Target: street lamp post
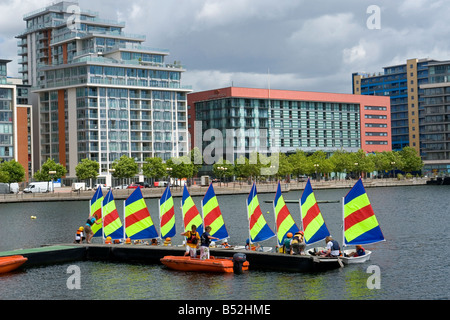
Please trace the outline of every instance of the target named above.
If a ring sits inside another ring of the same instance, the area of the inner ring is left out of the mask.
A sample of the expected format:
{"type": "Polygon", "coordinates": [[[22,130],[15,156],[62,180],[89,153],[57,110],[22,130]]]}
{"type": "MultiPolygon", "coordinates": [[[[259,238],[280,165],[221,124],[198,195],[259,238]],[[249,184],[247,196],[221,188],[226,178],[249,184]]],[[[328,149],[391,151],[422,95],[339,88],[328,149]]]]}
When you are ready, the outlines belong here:
{"type": "Polygon", "coordinates": [[[49,171],[49,175],[50,175],[52,179],[51,178],[52,182],[52,191],[54,194],[54,175],[58,172],[54,171],[49,171]]]}
{"type": "Polygon", "coordinates": [[[393,161],[392,163],[391,161],[392,170],[393,178],[395,178],[395,164],[397,164],[393,161]]]}

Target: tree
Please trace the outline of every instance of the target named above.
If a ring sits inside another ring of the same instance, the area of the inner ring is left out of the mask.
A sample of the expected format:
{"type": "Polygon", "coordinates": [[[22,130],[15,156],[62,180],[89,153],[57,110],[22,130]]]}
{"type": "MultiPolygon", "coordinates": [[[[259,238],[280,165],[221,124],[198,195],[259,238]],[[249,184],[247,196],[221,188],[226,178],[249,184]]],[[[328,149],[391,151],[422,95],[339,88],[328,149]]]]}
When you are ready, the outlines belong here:
{"type": "Polygon", "coordinates": [[[166,165],[164,164],[162,159],[158,157],[154,158],[147,158],[145,163],[143,164],[143,168],[142,168],[144,176],[151,178],[153,181],[158,180],[166,176],[166,165]]]}
{"type": "MultiPolygon", "coordinates": [[[[77,165],[75,169],[77,178],[80,180],[86,180],[91,179],[96,179],[99,174],[100,164],[96,161],[92,160],[85,158],[87,159],[82,159],[82,161],[77,165]]],[[[91,180],[90,184],[92,188],[92,180],[91,180]]]]}
{"type": "Polygon", "coordinates": [[[292,173],[297,177],[301,175],[307,174],[308,170],[308,162],[307,157],[304,151],[299,150],[294,154],[290,155],[288,159],[292,166],[292,173]]]}
{"type": "Polygon", "coordinates": [[[57,163],[52,159],[48,159],[41,167],[41,169],[35,172],[34,179],[38,181],[51,181],[52,179],[57,180],[63,177],[67,174],[67,172],[66,168],[62,165],[58,163],[57,163]],[[48,173],[52,171],[57,173],[52,174],[48,173]]]}
{"type": "Polygon", "coordinates": [[[138,165],[133,158],[131,158],[125,155],[123,155],[120,159],[116,159],[111,166],[113,170],[113,174],[112,172],[113,177],[120,179],[129,179],[133,177],[137,174],[139,170],[138,165]]]}
{"type": "Polygon", "coordinates": [[[415,149],[411,147],[404,147],[399,153],[400,158],[404,161],[403,162],[402,166],[399,166],[400,169],[406,172],[410,172],[419,171],[423,169],[424,164],[422,160],[415,149]]]}
{"type": "Polygon", "coordinates": [[[228,161],[221,158],[220,160],[213,165],[213,172],[215,176],[220,178],[222,181],[222,177],[229,177],[233,176],[235,171],[234,168],[233,164],[228,161]]]}
{"type": "Polygon", "coordinates": [[[0,166],[0,172],[2,173],[0,176],[0,182],[8,183],[9,184],[17,182],[17,183],[22,182],[25,176],[25,171],[22,165],[18,162],[14,160],[9,161],[1,163],[0,166]]]}
{"type": "Polygon", "coordinates": [[[346,170],[351,167],[350,164],[351,161],[349,153],[343,150],[338,150],[332,154],[329,159],[332,165],[333,169],[333,170],[340,179],[339,173],[343,173],[348,171],[346,170]]]}
{"type": "Polygon", "coordinates": [[[168,168],[172,168],[172,170],[170,170],[170,176],[171,176],[178,179],[184,179],[184,178],[188,179],[192,177],[193,177],[194,171],[194,164],[190,161],[190,156],[181,156],[183,157],[173,158],[169,159],[166,163],[166,167],[168,168]]]}

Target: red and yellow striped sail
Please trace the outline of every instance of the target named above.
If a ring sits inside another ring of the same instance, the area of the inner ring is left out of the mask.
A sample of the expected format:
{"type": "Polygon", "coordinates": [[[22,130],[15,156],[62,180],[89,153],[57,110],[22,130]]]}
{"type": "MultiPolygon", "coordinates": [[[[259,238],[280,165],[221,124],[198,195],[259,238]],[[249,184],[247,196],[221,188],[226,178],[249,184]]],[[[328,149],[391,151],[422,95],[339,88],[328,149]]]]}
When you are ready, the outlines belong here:
{"type": "Polygon", "coordinates": [[[277,236],[278,244],[282,245],[284,240],[289,232],[295,234],[299,229],[289,211],[282,195],[280,182],[279,181],[276,194],[274,202],[274,206],[275,216],[277,231],[277,236]]]}
{"type": "Polygon", "coordinates": [[[184,187],[181,204],[182,204],[182,211],[184,227],[184,232],[191,230],[191,226],[194,225],[197,227],[197,231],[200,235],[203,234],[203,220],[194,202],[187,189],[185,184],[184,187]]]}
{"type": "Polygon", "coordinates": [[[205,226],[211,226],[211,230],[210,235],[218,238],[221,240],[227,238],[228,234],[222,215],[217,198],[215,194],[214,189],[212,183],[211,183],[202,201],[202,207],[204,218],[204,222],[205,226]]]}
{"type": "Polygon", "coordinates": [[[320,210],[313,191],[309,178],[301,197],[301,212],[304,235],[306,244],[314,243],[320,241],[324,239],[330,235],[320,210]]]}
{"type": "Polygon", "coordinates": [[[175,222],[174,205],[173,198],[170,190],[170,186],[168,186],[159,201],[161,230],[161,238],[164,239],[175,236],[176,232],[175,222]]]}
{"type": "Polygon", "coordinates": [[[117,210],[112,192],[112,190],[110,190],[103,201],[103,209],[102,207],[103,220],[104,236],[105,238],[109,236],[113,239],[123,239],[124,235],[123,226],[121,221],[117,210]]]}
{"type": "Polygon", "coordinates": [[[131,239],[150,239],[157,238],[158,234],[151,217],[144,199],[140,188],[136,188],[136,189],[126,200],[124,204],[125,208],[124,212],[125,216],[125,229],[126,237],[129,237],[131,239]]]}
{"type": "Polygon", "coordinates": [[[271,238],[275,236],[274,232],[270,228],[267,223],[262,213],[259,202],[257,194],[256,184],[254,184],[249,194],[247,201],[247,205],[249,221],[250,240],[252,243],[266,240],[271,238]]]}
{"type": "Polygon", "coordinates": [[[95,193],[90,202],[90,216],[95,216],[97,220],[91,228],[94,234],[94,237],[101,237],[102,235],[101,228],[102,230],[102,208],[103,196],[102,189],[98,188],[95,193]]]}
{"type": "Polygon", "coordinates": [[[358,245],[378,242],[384,240],[384,238],[368,197],[361,179],[360,179],[349,192],[344,199],[344,245],[358,245]]]}

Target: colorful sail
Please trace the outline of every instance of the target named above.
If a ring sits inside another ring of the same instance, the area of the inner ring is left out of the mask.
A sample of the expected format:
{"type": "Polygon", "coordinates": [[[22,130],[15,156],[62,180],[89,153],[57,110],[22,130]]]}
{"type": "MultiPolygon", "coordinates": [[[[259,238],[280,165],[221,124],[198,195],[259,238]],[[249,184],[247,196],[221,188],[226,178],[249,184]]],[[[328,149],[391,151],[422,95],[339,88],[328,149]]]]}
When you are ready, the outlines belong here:
{"type": "Polygon", "coordinates": [[[170,189],[168,185],[159,201],[159,207],[161,230],[161,238],[164,239],[175,236],[176,233],[174,207],[174,204],[170,189]]]}
{"type": "Polygon", "coordinates": [[[382,233],[366,192],[361,179],[360,178],[344,199],[344,207],[343,211],[344,221],[344,245],[352,245],[373,243],[383,241],[384,237],[382,233]]]}
{"type": "Polygon", "coordinates": [[[211,183],[202,201],[202,206],[204,222],[205,227],[207,226],[211,226],[211,230],[210,235],[218,238],[221,240],[227,238],[228,234],[222,215],[217,198],[215,194],[214,189],[212,183],[211,183]]]}
{"type": "Polygon", "coordinates": [[[325,223],[317,202],[312,188],[309,178],[301,197],[301,213],[305,242],[307,244],[315,243],[324,239],[330,234],[325,223]]]}
{"type": "Polygon", "coordinates": [[[102,210],[103,218],[104,237],[110,237],[113,239],[124,239],[124,229],[117,210],[112,192],[112,190],[110,190],[105,197],[103,201],[103,206],[102,210]]]}
{"type": "Polygon", "coordinates": [[[94,237],[101,237],[102,235],[101,228],[102,230],[102,206],[103,196],[102,189],[98,187],[94,195],[90,201],[90,216],[95,216],[96,218],[96,222],[92,226],[91,228],[94,234],[94,237]]]}
{"type": "Polygon", "coordinates": [[[247,208],[248,212],[249,224],[250,238],[251,242],[257,242],[266,240],[271,238],[275,236],[275,234],[269,226],[266,221],[262,213],[257,195],[256,183],[253,186],[249,194],[247,201],[247,208]]]}
{"type": "Polygon", "coordinates": [[[125,229],[126,237],[132,239],[150,239],[157,238],[158,234],[155,226],[154,225],[144,199],[140,188],[136,188],[136,190],[124,201],[125,229]]]}
{"type": "Polygon", "coordinates": [[[295,234],[299,229],[289,211],[282,195],[281,190],[281,186],[279,182],[278,185],[274,203],[275,219],[276,223],[278,244],[281,245],[289,232],[295,234]]]}
{"type": "Polygon", "coordinates": [[[182,204],[182,211],[184,227],[184,231],[190,231],[192,225],[195,225],[200,236],[203,232],[203,220],[194,202],[187,189],[185,184],[184,187],[181,204],[182,204]]]}

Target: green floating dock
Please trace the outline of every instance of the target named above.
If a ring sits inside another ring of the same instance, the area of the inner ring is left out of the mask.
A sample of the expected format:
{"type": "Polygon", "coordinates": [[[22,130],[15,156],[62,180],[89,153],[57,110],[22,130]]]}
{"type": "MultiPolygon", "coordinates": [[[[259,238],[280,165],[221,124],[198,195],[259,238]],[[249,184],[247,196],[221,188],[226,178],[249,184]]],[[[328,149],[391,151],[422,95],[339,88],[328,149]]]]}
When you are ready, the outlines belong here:
{"type": "MultiPolygon", "coordinates": [[[[44,246],[39,248],[29,249],[23,249],[5,252],[0,252],[0,256],[22,255],[29,259],[21,268],[27,268],[45,265],[49,265],[74,262],[79,261],[102,261],[151,264],[161,264],[160,259],[165,256],[169,255],[182,256],[185,251],[184,247],[174,247],[139,245],[132,245],[120,244],[116,245],[86,244],[69,245],[61,244],[62,245],[44,246]]],[[[244,250],[222,249],[211,248],[210,252],[212,256],[225,257],[232,257],[236,253],[244,253],[250,264],[249,270],[259,270],[285,272],[311,272],[324,271],[342,267],[338,259],[331,258],[327,259],[320,259],[310,256],[289,255],[285,254],[257,252],[244,250]]]]}

